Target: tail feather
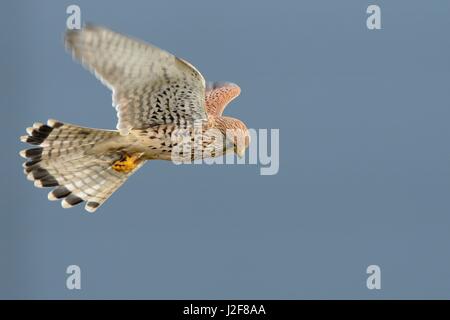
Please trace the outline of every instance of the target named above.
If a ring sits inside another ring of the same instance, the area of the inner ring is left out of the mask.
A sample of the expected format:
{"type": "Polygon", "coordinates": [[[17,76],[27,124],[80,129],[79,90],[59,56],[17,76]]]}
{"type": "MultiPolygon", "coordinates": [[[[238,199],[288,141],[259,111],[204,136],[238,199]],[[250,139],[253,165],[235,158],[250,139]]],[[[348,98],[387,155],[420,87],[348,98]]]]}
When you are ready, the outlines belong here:
{"type": "Polygon", "coordinates": [[[48,200],[62,200],[61,204],[65,209],[86,201],[85,208],[88,212],[93,212],[103,203],[125,182],[128,177],[143,165],[145,161],[140,161],[134,169],[128,172],[119,172],[113,169],[112,165],[123,156],[119,146],[115,149],[101,152],[93,152],[93,147],[103,142],[119,140],[121,137],[117,131],[113,131],[85,128],[60,122],[50,119],[47,124],[35,123],[32,128],[27,129],[28,135],[20,137],[22,141],[36,146],[20,152],[21,156],[27,159],[23,166],[28,179],[34,181],[35,187],[55,187],[48,195],[48,200]]]}

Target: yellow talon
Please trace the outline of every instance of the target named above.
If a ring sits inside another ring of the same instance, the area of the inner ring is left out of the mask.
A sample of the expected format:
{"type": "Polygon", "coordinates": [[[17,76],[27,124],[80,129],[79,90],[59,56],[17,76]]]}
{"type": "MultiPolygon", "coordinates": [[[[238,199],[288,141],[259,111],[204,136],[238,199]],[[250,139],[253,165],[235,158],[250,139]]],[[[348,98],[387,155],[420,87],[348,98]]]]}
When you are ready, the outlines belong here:
{"type": "Polygon", "coordinates": [[[121,159],[114,162],[112,166],[113,169],[118,172],[128,173],[134,170],[137,166],[139,162],[140,155],[131,155],[125,154],[121,159]]]}

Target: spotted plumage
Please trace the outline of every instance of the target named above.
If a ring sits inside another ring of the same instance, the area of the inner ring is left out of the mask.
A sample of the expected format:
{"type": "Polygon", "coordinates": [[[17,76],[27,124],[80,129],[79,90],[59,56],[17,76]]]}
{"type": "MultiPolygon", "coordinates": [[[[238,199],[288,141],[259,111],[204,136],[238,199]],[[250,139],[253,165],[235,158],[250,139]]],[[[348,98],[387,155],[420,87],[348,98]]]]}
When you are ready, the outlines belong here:
{"type": "Polygon", "coordinates": [[[27,130],[28,135],[20,137],[22,141],[34,146],[19,153],[27,160],[23,166],[28,179],[33,181],[36,187],[54,187],[48,196],[49,200],[61,200],[62,206],[66,208],[85,202],[85,209],[92,213],[101,205],[135,172],[148,160],[170,160],[174,161],[218,156],[230,150],[242,155],[249,143],[247,127],[239,120],[222,116],[222,112],[228,103],[240,93],[239,87],[233,83],[206,82],[198,70],[189,63],[161,49],[101,27],[87,26],[80,30],[71,30],[66,33],[66,46],[73,56],[98,77],[113,93],[113,102],[118,114],[117,131],[86,128],[49,119],[48,124],[36,123],[27,130]],[[227,135],[229,129],[236,130],[236,136],[244,139],[230,139],[227,135]],[[236,140],[244,140],[245,144],[238,144],[236,140]]]}

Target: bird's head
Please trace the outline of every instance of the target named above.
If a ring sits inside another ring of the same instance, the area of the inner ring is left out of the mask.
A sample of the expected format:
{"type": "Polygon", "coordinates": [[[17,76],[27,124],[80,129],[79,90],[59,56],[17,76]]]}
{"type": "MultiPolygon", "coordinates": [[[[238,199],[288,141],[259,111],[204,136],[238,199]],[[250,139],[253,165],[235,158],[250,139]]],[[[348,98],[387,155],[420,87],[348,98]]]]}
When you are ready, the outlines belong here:
{"type": "Polygon", "coordinates": [[[248,129],[245,124],[241,121],[237,119],[229,117],[217,117],[215,120],[215,125],[217,129],[219,129],[225,138],[225,152],[232,152],[236,153],[239,157],[243,157],[250,143],[250,134],[248,129]]]}

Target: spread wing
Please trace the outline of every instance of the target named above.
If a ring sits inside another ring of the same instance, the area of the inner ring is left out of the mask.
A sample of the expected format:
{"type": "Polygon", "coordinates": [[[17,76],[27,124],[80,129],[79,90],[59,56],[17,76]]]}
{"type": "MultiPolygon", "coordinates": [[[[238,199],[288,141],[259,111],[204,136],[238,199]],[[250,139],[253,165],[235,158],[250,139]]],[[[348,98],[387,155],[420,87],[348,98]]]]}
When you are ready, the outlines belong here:
{"type": "Polygon", "coordinates": [[[87,26],[80,30],[68,30],[65,38],[66,46],[72,53],[75,58],[81,61],[83,65],[96,75],[101,81],[113,91],[113,104],[116,108],[118,116],[117,129],[124,135],[128,134],[131,129],[141,129],[156,125],[175,123],[176,124],[186,124],[198,120],[207,120],[205,105],[205,80],[198,70],[187,62],[169,53],[151,45],[117,33],[102,27],[92,26],[87,26]]]}
{"type": "Polygon", "coordinates": [[[206,108],[208,115],[221,116],[226,106],[235,98],[239,95],[241,91],[239,86],[233,83],[225,82],[208,82],[206,85],[206,108]]]}

